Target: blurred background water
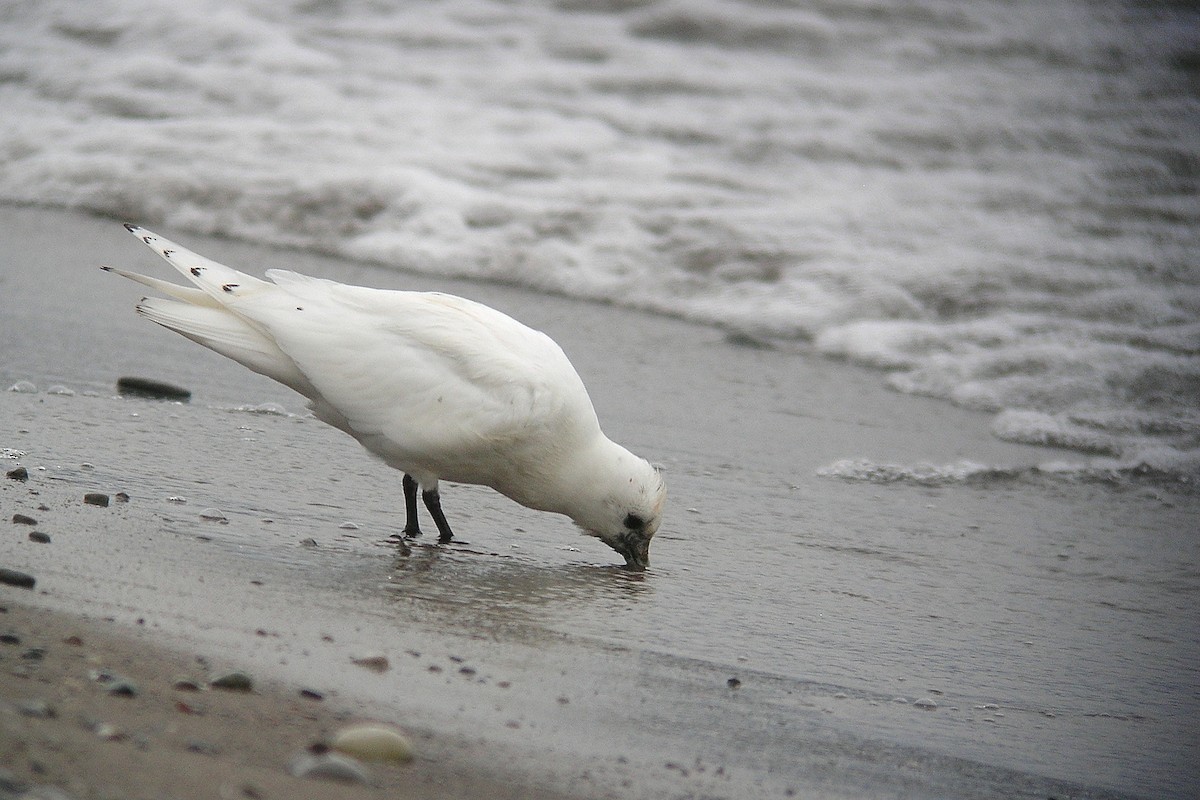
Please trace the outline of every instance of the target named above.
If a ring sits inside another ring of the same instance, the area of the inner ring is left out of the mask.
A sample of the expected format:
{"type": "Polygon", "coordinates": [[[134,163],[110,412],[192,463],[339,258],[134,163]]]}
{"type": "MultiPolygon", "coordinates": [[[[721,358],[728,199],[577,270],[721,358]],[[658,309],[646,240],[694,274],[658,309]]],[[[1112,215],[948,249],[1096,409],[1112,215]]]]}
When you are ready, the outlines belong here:
{"type": "MultiPolygon", "coordinates": [[[[556,2],[207,1],[171,4],[142,0],[20,0],[0,6],[0,201],[67,207],[174,229],[287,245],[436,275],[482,278],[703,321],[747,340],[815,352],[885,370],[890,387],[994,413],[993,434],[1012,441],[1061,445],[1089,454],[1066,472],[1140,473],[1175,484],[1200,476],[1200,202],[1200,11],[1192,3],[1052,0],[1043,3],[864,0],[560,0],[556,2]]],[[[835,465],[832,474],[858,478],[863,465],[835,465]]]]}

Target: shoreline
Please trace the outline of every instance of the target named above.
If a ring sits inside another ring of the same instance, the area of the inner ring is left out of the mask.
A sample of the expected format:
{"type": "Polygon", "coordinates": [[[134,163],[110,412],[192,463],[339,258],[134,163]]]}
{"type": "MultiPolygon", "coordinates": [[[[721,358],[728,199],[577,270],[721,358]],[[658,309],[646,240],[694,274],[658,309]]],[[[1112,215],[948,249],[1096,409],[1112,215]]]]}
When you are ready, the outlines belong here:
{"type": "MultiPolygon", "coordinates": [[[[1188,592],[1187,566],[1200,560],[1189,526],[1200,499],[1136,484],[1119,487],[1014,478],[1007,472],[937,486],[910,480],[878,483],[820,478],[820,468],[849,459],[900,465],[974,462],[1027,471],[1064,453],[999,441],[990,435],[985,415],[885,390],[880,373],[793,353],[735,346],[720,332],[683,322],[497,286],[432,280],[311,255],[204,237],[179,237],[186,246],[255,273],[277,265],[353,283],[457,292],[505,310],[559,339],[584,377],[607,433],[664,466],[671,499],[650,572],[637,578],[614,568],[611,553],[554,516],[531,513],[484,489],[449,486],[442,501],[470,547],[420,546],[403,559],[385,541],[403,523],[399,476],[366,456],[354,442],[300,412],[299,397],[135,316],[136,290],[94,268],[102,263],[151,271],[156,260],[113,222],[54,210],[3,208],[22,267],[5,278],[0,330],[11,346],[0,373],[38,383],[39,394],[0,394],[5,468],[27,466],[29,483],[0,480],[0,523],[19,512],[36,518],[51,543],[30,542],[25,527],[11,524],[0,542],[0,564],[37,576],[35,593],[0,586],[0,599],[114,622],[133,637],[261,676],[286,709],[297,686],[324,693],[322,707],[396,723],[415,736],[433,767],[562,797],[1047,797],[1185,796],[1200,760],[1187,740],[1196,649],[1169,575],[1188,592]],[[194,390],[188,405],[116,397],[111,386],[122,374],[162,379],[194,390]],[[382,675],[355,666],[350,659],[377,654],[390,662],[382,675]],[[99,509],[81,500],[91,490],[130,500],[99,509]]],[[[313,730],[303,726],[285,743],[305,747],[313,730]]]]}
{"type": "Polygon", "coordinates": [[[14,593],[5,591],[0,599],[0,765],[0,797],[18,796],[37,787],[54,787],[72,797],[175,798],[295,798],[299,800],[394,797],[409,800],[472,797],[565,799],[587,795],[566,795],[504,777],[497,764],[480,765],[467,758],[449,759],[431,747],[432,734],[414,736],[415,761],[406,765],[359,763],[369,782],[292,776],[287,765],[299,755],[319,748],[338,730],[361,721],[396,725],[352,710],[336,696],[255,676],[251,691],[224,691],[208,683],[237,661],[236,654],[224,653],[212,658],[183,648],[164,647],[151,629],[130,630],[111,618],[72,615],[25,603],[14,593]],[[114,695],[105,675],[118,676],[133,688],[114,695]]]}

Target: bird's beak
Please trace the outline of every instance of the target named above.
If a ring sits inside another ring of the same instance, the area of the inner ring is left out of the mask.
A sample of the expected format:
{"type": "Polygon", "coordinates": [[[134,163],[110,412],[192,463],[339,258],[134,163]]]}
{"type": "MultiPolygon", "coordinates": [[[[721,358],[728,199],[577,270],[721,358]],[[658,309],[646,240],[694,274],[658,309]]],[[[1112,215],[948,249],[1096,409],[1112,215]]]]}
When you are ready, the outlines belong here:
{"type": "Polygon", "coordinates": [[[626,568],[632,571],[644,571],[649,565],[649,540],[641,540],[628,542],[628,548],[621,553],[625,557],[626,563],[626,568]]]}

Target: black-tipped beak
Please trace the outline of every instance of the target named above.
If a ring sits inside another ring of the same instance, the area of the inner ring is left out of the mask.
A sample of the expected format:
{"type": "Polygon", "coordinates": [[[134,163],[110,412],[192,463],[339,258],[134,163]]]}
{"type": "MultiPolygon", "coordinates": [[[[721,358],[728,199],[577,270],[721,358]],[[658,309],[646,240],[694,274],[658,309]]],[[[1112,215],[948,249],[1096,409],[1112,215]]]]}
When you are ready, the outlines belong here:
{"type": "Polygon", "coordinates": [[[640,541],[631,541],[627,543],[627,548],[621,552],[626,561],[626,569],[633,571],[644,571],[649,565],[649,540],[642,540],[640,541]]]}

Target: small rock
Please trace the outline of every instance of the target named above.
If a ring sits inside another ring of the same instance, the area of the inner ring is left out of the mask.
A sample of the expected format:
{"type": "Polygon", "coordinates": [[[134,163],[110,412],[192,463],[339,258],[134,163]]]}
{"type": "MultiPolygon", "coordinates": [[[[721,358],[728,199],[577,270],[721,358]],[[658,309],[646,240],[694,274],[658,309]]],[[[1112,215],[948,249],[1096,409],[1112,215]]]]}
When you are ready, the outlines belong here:
{"type": "Polygon", "coordinates": [[[293,757],[288,766],[288,772],[295,777],[319,779],[358,784],[368,784],[370,780],[369,773],[353,759],[339,754],[330,752],[316,753],[303,752],[293,757]]]}
{"type": "Polygon", "coordinates": [[[938,705],[936,701],[928,696],[914,701],[913,706],[921,710],[928,711],[933,711],[937,709],[938,705]]]}
{"type": "Polygon", "coordinates": [[[38,524],[36,519],[21,513],[15,513],[12,518],[12,522],[15,524],[28,525],[32,526],[38,524]]]}
{"type": "Polygon", "coordinates": [[[31,541],[39,543],[51,543],[51,537],[46,533],[38,531],[33,531],[28,534],[28,537],[31,541]]]}
{"type": "Polygon", "coordinates": [[[252,690],[253,686],[253,681],[247,674],[235,671],[219,677],[210,682],[210,687],[231,691],[237,691],[248,692],[252,690]]]}
{"type": "Polygon", "coordinates": [[[29,786],[7,769],[0,768],[0,797],[27,797],[26,792],[29,786]]]}
{"type": "Polygon", "coordinates": [[[380,673],[387,671],[390,667],[390,663],[386,656],[380,655],[374,655],[358,658],[352,658],[351,660],[355,665],[380,673]]]}
{"type": "Polygon", "coordinates": [[[21,653],[20,658],[27,661],[39,661],[43,660],[46,654],[46,649],[42,647],[31,647],[21,653]]]}
{"type": "Polygon", "coordinates": [[[359,525],[351,521],[345,521],[340,524],[338,528],[345,530],[359,530],[359,525]]]}
{"type": "Polygon", "coordinates": [[[736,689],[740,687],[742,683],[740,679],[736,677],[732,677],[727,680],[727,686],[732,689],[736,689]]]}
{"type": "Polygon", "coordinates": [[[29,589],[33,589],[36,584],[36,579],[31,575],[15,570],[4,568],[0,568],[0,583],[29,589]]]}
{"type": "Polygon", "coordinates": [[[299,690],[300,696],[311,700],[320,701],[324,699],[324,694],[316,690],[305,688],[299,690]]]}
{"type": "Polygon", "coordinates": [[[8,391],[16,393],[29,394],[37,393],[37,386],[28,380],[20,380],[9,387],[8,391]]]}
{"type": "Polygon", "coordinates": [[[86,493],[84,497],[84,502],[87,504],[103,507],[109,507],[110,499],[107,494],[96,492],[86,493]]]}
{"type": "Polygon", "coordinates": [[[188,401],[192,395],[189,390],[161,381],[130,376],[118,378],[117,385],[117,390],[119,394],[155,399],[163,399],[181,401],[188,401]]]}
{"type": "Polygon", "coordinates": [[[318,547],[318,543],[313,537],[309,537],[300,541],[300,544],[305,547],[313,548],[318,547]]]}
{"type": "Polygon", "coordinates": [[[188,678],[181,678],[174,681],[172,685],[174,689],[181,691],[197,692],[201,690],[201,686],[199,683],[188,678]]]}
{"type": "Polygon", "coordinates": [[[62,640],[64,644],[77,647],[83,645],[83,641],[82,638],[76,635],[69,635],[62,640]]]}
{"type": "Polygon", "coordinates": [[[106,693],[116,696],[133,697],[138,695],[138,688],[134,682],[106,669],[94,669],[89,671],[89,676],[91,680],[104,686],[106,693]]]}
{"type": "Polygon", "coordinates": [[[412,745],[408,738],[397,730],[388,726],[376,724],[348,726],[335,734],[329,744],[333,750],[367,762],[388,763],[407,763],[413,759],[412,745]]]}
{"type": "Polygon", "coordinates": [[[26,467],[21,466],[13,469],[6,472],[6,477],[9,479],[21,481],[27,481],[29,477],[28,471],[26,467]]]}
{"type": "Polygon", "coordinates": [[[46,700],[38,698],[17,701],[14,705],[16,709],[21,715],[33,718],[52,718],[56,717],[56,710],[46,700]]]}
{"type": "Polygon", "coordinates": [[[205,520],[223,522],[227,521],[227,519],[223,512],[216,508],[207,508],[202,510],[199,515],[201,519],[205,520]]]}
{"type": "Polygon", "coordinates": [[[129,494],[123,491],[115,494],[114,499],[119,503],[125,503],[129,502],[130,498],[129,494]]]}
{"type": "Polygon", "coordinates": [[[115,724],[101,722],[96,724],[92,728],[92,732],[98,737],[107,741],[118,741],[125,738],[125,734],[115,724]]]}
{"type": "Polygon", "coordinates": [[[18,635],[11,633],[4,633],[0,635],[0,644],[13,645],[18,645],[22,642],[18,635]]]}

